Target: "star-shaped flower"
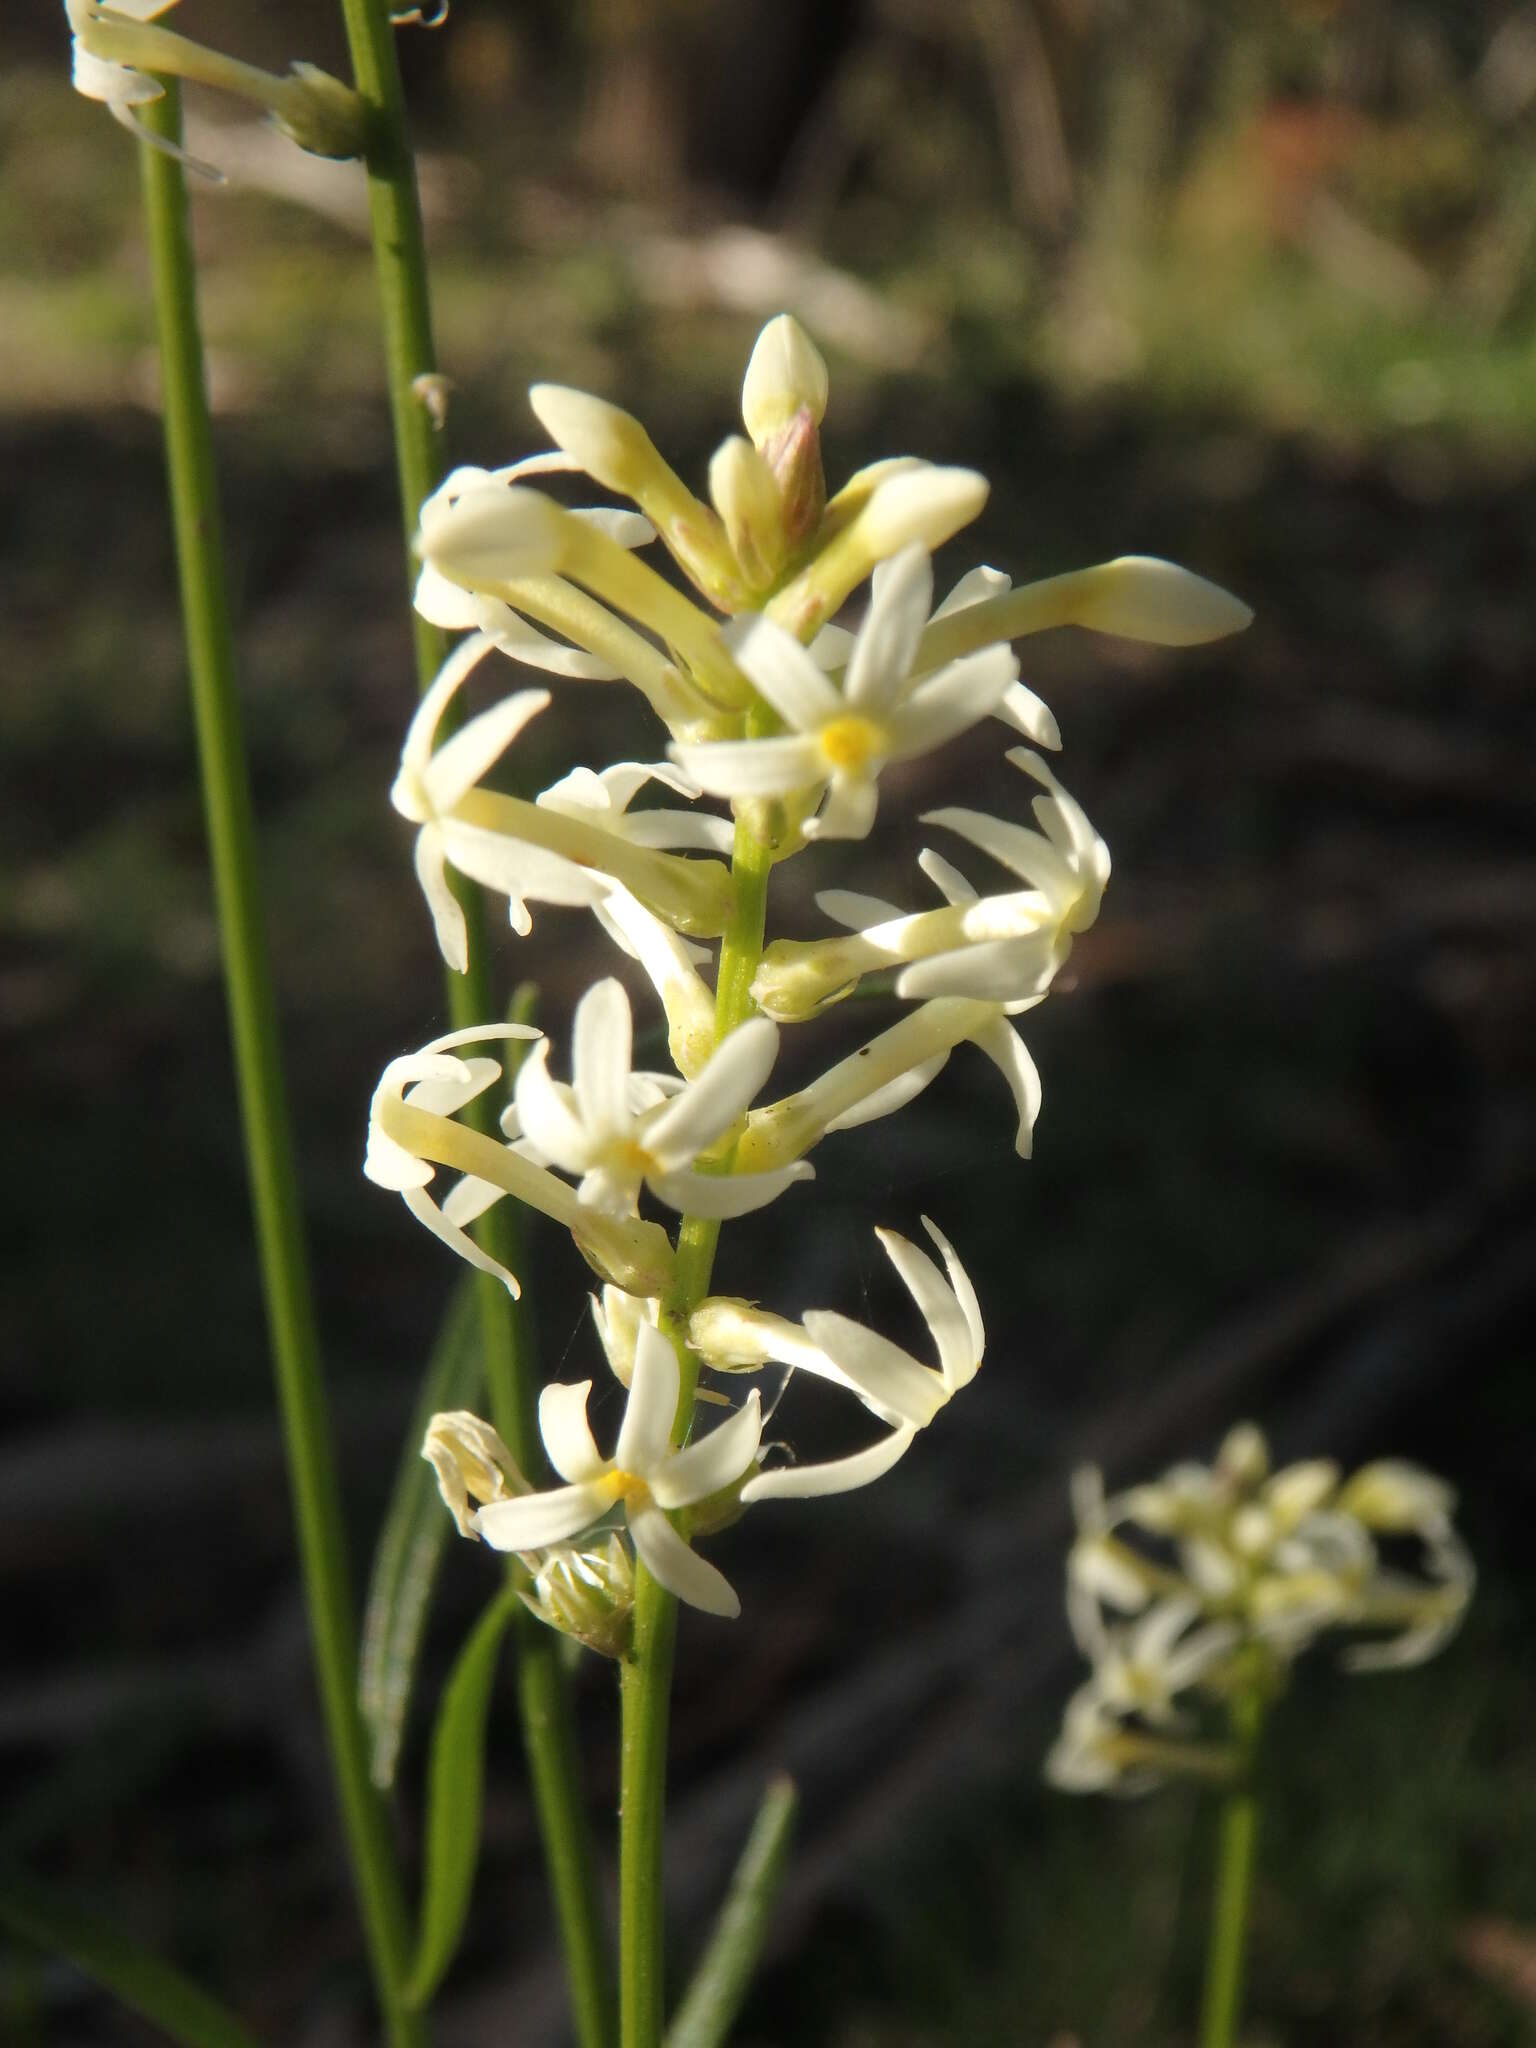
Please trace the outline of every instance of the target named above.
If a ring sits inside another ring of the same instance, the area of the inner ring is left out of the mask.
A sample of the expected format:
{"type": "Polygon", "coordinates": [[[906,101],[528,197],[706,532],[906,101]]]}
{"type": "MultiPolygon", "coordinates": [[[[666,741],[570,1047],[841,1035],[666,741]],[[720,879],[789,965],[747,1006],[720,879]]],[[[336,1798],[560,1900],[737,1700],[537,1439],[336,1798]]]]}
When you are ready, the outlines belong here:
{"type": "Polygon", "coordinates": [[[826,783],[828,792],[821,812],[804,827],[808,836],[857,839],[867,836],[876,815],[878,777],[885,764],[927,753],[995,710],[1018,675],[1017,661],[1005,645],[987,647],[912,681],[911,669],[932,597],[932,565],[926,548],[913,544],[880,565],[873,574],[869,611],[852,644],[841,692],[806,648],[774,620],[759,615],[726,634],[737,663],[790,731],[774,737],[672,745],[671,755],[702,788],[733,799],[785,796],[826,783]]]}
{"type": "Polygon", "coordinates": [[[734,1619],[741,1609],[737,1595],[719,1571],[699,1556],[668,1520],[668,1514],[704,1500],[739,1481],[753,1466],[762,1430],[757,1391],[718,1428],[678,1451],[670,1440],[681,1385],[676,1357],[667,1338],[646,1322],[638,1328],[634,1367],[624,1416],[612,1457],[604,1457],[593,1439],[586,1412],[591,1383],[547,1385],[540,1398],[540,1427],[548,1457],[566,1485],[483,1506],[473,1518],[475,1529],[494,1549],[524,1552],[566,1542],[621,1509],[638,1555],[659,1583],[682,1600],[705,1611],[734,1619]]]}
{"type": "Polygon", "coordinates": [[[632,1021],[628,998],[620,982],[609,978],[592,987],[577,1006],[573,1028],[573,1084],[556,1083],[548,1073],[546,1043],[536,1048],[520,1069],[514,1091],[523,1149],[581,1179],[577,1192],[581,1204],[615,1216],[633,1215],[642,1184],[668,1206],[691,1214],[720,1218],[744,1214],[769,1202],[794,1181],[810,1177],[813,1169],[802,1160],[761,1173],[711,1174],[695,1171],[693,1163],[731,1128],[766,1079],[777,1053],[778,1028],[761,1017],[744,1023],[717,1047],[695,1080],[680,1085],[668,1098],[636,1101],[632,1088],[632,1021]]]}

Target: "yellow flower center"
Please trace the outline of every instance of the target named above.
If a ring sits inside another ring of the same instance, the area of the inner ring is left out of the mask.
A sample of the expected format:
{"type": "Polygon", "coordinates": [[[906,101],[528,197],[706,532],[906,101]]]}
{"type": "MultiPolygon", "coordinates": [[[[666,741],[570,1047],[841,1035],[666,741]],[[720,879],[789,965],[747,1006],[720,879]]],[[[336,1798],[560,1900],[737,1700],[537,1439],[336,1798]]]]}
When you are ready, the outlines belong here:
{"type": "Polygon", "coordinates": [[[849,714],[832,720],[820,730],[819,741],[824,757],[832,768],[841,770],[858,769],[887,750],[888,740],[884,729],[874,721],[857,714],[849,714]]]}
{"type": "Polygon", "coordinates": [[[617,1468],[605,1476],[603,1483],[611,1502],[615,1504],[622,1502],[626,1505],[642,1503],[649,1498],[649,1490],[643,1479],[622,1469],[617,1468]]]}

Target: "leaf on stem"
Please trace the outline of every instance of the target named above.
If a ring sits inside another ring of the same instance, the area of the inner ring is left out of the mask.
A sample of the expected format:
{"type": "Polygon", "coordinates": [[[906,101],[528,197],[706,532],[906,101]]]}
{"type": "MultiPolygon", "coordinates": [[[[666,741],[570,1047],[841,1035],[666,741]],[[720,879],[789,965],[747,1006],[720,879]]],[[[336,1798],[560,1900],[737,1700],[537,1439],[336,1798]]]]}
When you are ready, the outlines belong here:
{"type": "Polygon", "coordinates": [[[0,1872],[0,1925],[23,1941],[66,1958],[81,1973],[109,1991],[183,2048],[259,2048],[255,2036],[229,2011],[152,1952],[143,1949],[114,1926],[79,1908],[66,1896],[12,1871],[0,1872]]]}
{"type": "Polygon", "coordinates": [[[516,1587],[505,1588],[478,1621],[456,1661],[442,1696],[432,1742],[429,1777],[424,1889],[417,1949],[405,1991],[407,2003],[418,2011],[426,2005],[456,1954],[468,1912],[479,1853],[486,1725],[498,1656],[505,1630],[521,1608],[516,1587]]]}
{"type": "Polygon", "coordinates": [[[371,1780],[381,1789],[388,1789],[394,1780],[417,1662],[442,1555],[453,1531],[430,1467],[423,1461],[419,1447],[433,1413],[475,1407],[483,1382],[480,1320],[472,1277],[456,1285],[428,1362],[422,1388],[400,1461],[375,1554],[363,1624],[358,1681],[359,1708],[369,1736],[371,1780]]]}
{"type": "Polygon", "coordinates": [[[769,1921],[784,1879],[798,1803],[797,1787],[785,1776],[767,1786],[712,1933],[680,2007],[666,2035],[666,2048],[723,2048],[743,2002],[766,1937],[769,1921]]]}

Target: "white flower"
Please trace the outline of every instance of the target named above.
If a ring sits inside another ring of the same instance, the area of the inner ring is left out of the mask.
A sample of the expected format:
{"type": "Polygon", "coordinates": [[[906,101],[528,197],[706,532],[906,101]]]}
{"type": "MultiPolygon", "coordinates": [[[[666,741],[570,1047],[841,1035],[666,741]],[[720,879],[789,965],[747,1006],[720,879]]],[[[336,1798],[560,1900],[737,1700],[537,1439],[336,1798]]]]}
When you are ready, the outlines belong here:
{"type": "Polygon", "coordinates": [[[455,809],[523,729],[550,701],[548,690],[518,691],[467,722],[440,747],[434,747],[437,725],[467,676],[495,644],[487,634],[471,635],[454,650],[420,703],[408,729],[391,800],[398,813],[420,826],[414,861],[445,960],[460,973],[468,969],[467,936],[463,913],[446,878],[447,865],[507,896],[511,923],[524,936],[532,929],[526,898],[570,905],[593,905],[601,900],[607,880],[550,851],[454,816],[455,809]]]}
{"type": "Polygon", "coordinates": [[[376,1184],[399,1193],[409,1212],[460,1256],[503,1282],[516,1298],[518,1279],[472,1240],[463,1227],[508,1193],[570,1229],[579,1247],[603,1274],[643,1297],[662,1293],[672,1277],[673,1255],[664,1232],[651,1222],[609,1216],[581,1205],[572,1189],[514,1147],[456,1122],[455,1113],[484,1092],[501,1074],[500,1062],[488,1057],[460,1059],[457,1050],[473,1041],[539,1037],[529,1026],[474,1026],[445,1035],[387,1065],[372,1098],[364,1172],[376,1184]],[[461,1175],[440,1206],[427,1191],[440,1165],[461,1175]]]}
{"type": "Polygon", "coordinates": [[[566,1486],[484,1506],[473,1519],[479,1534],[496,1550],[524,1552],[566,1542],[622,1508],[637,1554],[660,1584],[680,1599],[707,1612],[734,1618],[740,1611],[739,1600],[725,1578],[694,1551],[668,1520],[668,1513],[698,1503],[736,1483],[753,1465],[761,1433],[760,1405],[756,1392],[718,1428],[679,1451],[670,1442],[680,1389],[678,1363],[668,1340],[647,1323],[638,1329],[633,1378],[613,1457],[603,1457],[593,1439],[585,1410],[592,1383],[546,1386],[540,1398],[540,1427],[548,1457],[566,1486]]]}
{"type": "Polygon", "coordinates": [[[1226,1660],[1242,1639],[1242,1629],[1232,1621],[1202,1621],[1200,1604],[1192,1598],[1169,1598],[1158,1601],[1134,1622],[1109,1630],[1094,1660],[1093,1683],[1106,1707],[1119,1713],[1133,1713],[1154,1726],[1167,1726],[1178,1722],[1177,1702],[1179,1694],[1206,1681],[1226,1660]]]}
{"type": "Polygon", "coordinates": [[[973,1380],[984,1352],[984,1332],[976,1294],[951,1244],[926,1216],[922,1224],[943,1257],[948,1279],[924,1252],[893,1230],[877,1230],[876,1236],[924,1318],[940,1357],[936,1370],[858,1322],[834,1311],[808,1310],[799,1327],[729,1299],[703,1302],[690,1321],[690,1340],[708,1360],[718,1355],[730,1370],[775,1361],[823,1377],[852,1392],[891,1427],[924,1428],[943,1405],[973,1380]]]}
{"type": "Polygon", "coordinates": [[[735,830],[728,819],[706,813],[654,807],[633,813],[628,807],[647,782],[656,781],[691,800],[701,795],[700,787],[669,763],[643,764],[623,761],[598,772],[579,766],[537,796],[539,806],[595,822],[635,845],[654,848],[700,850],[730,856],[735,830]]]}
{"type": "Polygon", "coordinates": [[[546,1162],[581,1177],[578,1198],[582,1204],[615,1216],[632,1215],[642,1183],[672,1209],[703,1216],[728,1218],[761,1206],[813,1170],[802,1161],[759,1174],[710,1174],[693,1171],[693,1162],[719,1140],[741,1116],[771,1070],[777,1048],[777,1028],[764,1018],[745,1022],[717,1048],[699,1075],[665,1100],[637,1109],[631,1097],[632,1023],[628,997],[619,981],[606,979],[589,990],[577,1007],[573,1028],[573,1084],[556,1083],[547,1072],[547,1046],[540,1046],[523,1064],[515,1085],[515,1104],[524,1141],[546,1162]]]}
{"type": "Polygon", "coordinates": [[[798,1020],[849,993],[862,975],[904,962],[893,991],[900,998],[959,997],[1000,1004],[1005,1014],[1017,1014],[1041,1000],[1070,953],[1074,938],[1096,921],[1109,873],[1108,848],[1038,754],[1016,747],[1007,757],[1045,787],[1033,804],[1042,832],[967,810],[951,809],[925,814],[923,821],[956,831],[1013,871],[1029,887],[1005,894],[981,896],[957,868],[926,848],[918,864],[947,900],[947,908],[910,914],[868,895],[842,890],[823,891],[815,899],[826,914],[853,931],[851,938],[805,942],[776,941],[766,949],[751,991],[760,1008],[784,1022],[798,1020]]]}
{"type": "Polygon", "coordinates": [[[805,828],[808,837],[864,838],[877,812],[877,777],[885,764],[929,752],[993,711],[1017,675],[1017,662],[1005,646],[991,646],[913,682],[910,673],[918,640],[926,623],[932,588],[931,564],[925,548],[913,544],[875,569],[869,611],[854,641],[841,693],[804,646],[770,618],[757,616],[727,633],[737,663],[791,731],[769,738],[673,745],[670,753],[703,788],[734,799],[786,796],[826,782],[829,788],[824,808],[805,828]]]}

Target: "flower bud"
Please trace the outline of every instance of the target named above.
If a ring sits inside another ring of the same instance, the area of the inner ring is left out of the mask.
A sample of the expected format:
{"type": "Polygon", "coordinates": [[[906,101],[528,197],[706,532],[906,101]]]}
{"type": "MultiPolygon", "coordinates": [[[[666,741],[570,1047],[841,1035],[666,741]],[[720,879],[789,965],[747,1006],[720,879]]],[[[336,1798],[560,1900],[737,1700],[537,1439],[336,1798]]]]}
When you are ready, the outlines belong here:
{"type": "Polygon", "coordinates": [[[1072,623],[1094,630],[1156,645],[1179,646],[1202,644],[1245,629],[1253,618],[1251,608],[1215,584],[1162,559],[1128,555],[1079,574],[1082,586],[1072,613],[1072,623]]]}
{"type": "Polygon", "coordinates": [[[630,1649],[634,1595],[634,1569],[629,1550],[615,1531],[603,1546],[581,1550],[565,1547],[549,1552],[534,1575],[532,1587],[520,1595],[532,1613],[548,1625],[572,1637],[599,1654],[616,1659],[625,1657],[630,1649]]]}
{"type": "Polygon", "coordinates": [[[745,373],[742,395],[742,416],[750,437],[760,452],[804,410],[815,428],[825,415],[829,388],[827,364],[800,324],[791,315],[781,314],[769,322],[759,334],[745,373]]]}
{"type": "Polygon", "coordinates": [[[423,561],[457,584],[474,589],[493,587],[558,569],[570,539],[570,516],[541,493],[522,487],[471,486],[452,501],[424,504],[416,550],[423,561]]]}
{"type": "Polygon", "coordinates": [[[762,590],[771,585],[789,550],[789,541],[784,529],[779,492],[774,476],[763,456],[745,438],[735,435],[724,442],[713,457],[709,469],[710,496],[721,518],[744,580],[754,589],[762,590]]]}

